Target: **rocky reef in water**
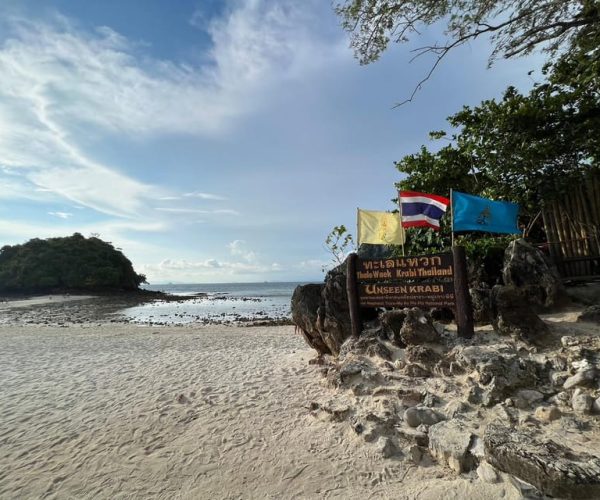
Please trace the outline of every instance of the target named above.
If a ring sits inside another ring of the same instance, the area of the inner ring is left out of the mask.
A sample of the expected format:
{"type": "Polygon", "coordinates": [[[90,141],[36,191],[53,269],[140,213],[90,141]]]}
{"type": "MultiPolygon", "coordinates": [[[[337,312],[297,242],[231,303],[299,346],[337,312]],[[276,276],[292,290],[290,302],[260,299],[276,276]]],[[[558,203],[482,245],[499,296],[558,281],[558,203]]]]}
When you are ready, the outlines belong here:
{"type": "Polygon", "coordinates": [[[333,425],[344,425],[384,456],[426,467],[437,464],[487,482],[509,481],[525,497],[600,498],[600,293],[586,290],[588,310],[569,307],[550,321],[548,312],[569,305],[569,299],[559,277],[542,254],[523,240],[515,240],[506,251],[502,284],[491,288],[473,286],[471,293],[479,325],[472,339],[458,338],[455,327],[433,319],[446,317],[443,311],[422,311],[418,309],[362,311],[363,327],[360,337],[352,339],[345,287],[345,265],[330,271],[323,285],[298,286],[292,300],[292,318],[309,345],[319,354],[313,362],[321,365],[324,385],[329,388],[321,399],[309,404],[312,416],[331,420],[333,425]]]}

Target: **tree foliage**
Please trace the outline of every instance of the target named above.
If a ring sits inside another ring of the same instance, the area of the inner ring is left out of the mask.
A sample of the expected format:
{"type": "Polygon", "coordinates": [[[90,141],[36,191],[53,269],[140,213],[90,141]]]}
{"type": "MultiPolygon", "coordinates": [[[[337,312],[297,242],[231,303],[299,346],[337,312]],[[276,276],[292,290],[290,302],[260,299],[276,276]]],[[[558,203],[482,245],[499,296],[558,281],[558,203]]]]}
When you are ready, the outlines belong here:
{"type": "Polygon", "coordinates": [[[110,244],[96,237],[85,238],[78,232],[69,237],[45,239],[33,239],[24,244],[11,246],[5,246],[0,249],[0,291],[7,292],[42,291],[56,289],[101,290],[109,289],[128,290],[135,290],[147,280],[144,275],[136,274],[130,261],[110,244]]]}
{"type": "MultiPolygon", "coordinates": [[[[355,243],[352,234],[348,232],[347,228],[343,225],[335,226],[327,236],[325,242],[325,247],[332,256],[331,265],[336,266],[342,264],[346,258],[348,253],[355,249],[355,243]]],[[[324,266],[323,271],[326,271],[326,266],[324,266]]]]}
{"type": "MultiPolygon", "coordinates": [[[[521,206],[521,223],[525,227],[547,202],[560,197],[574,186],[585,181],[587,174],[600,170],[600,35],[578,37],[563,55],[544,68],[545,81],[537,85],[526,95],[509,86],[500,100],[487,100],[474,107],[466,107],[447,119],[453,133],[435,131],[429,135],[434,139],[447,141],[435,152],[423,146],[418,153],[406,156],[396,163],[398,170],[408,176],[397,184],[400,189],[422,191],[448,196],[451,189],[490,198],[518,202],[521,206]]],[[[480,232],[461,237],[471,257],[498,260],[507,238],[486,236],[480,232]]],[[[436,250],[449,244],[450,222],[448,214],[443,220],[441,233],[432,235],[432,231],[409,231],[408,252],[417,253],[431,244],[436,250]]],[[[538,226],[538,236],[542,240],[543,234],[538,226]]]]}
{"type": "Polygon", "coordinates": [[[600,165],[600,35],[585,37],[577,40],[571,50],[544,68],[545,82],[537,85],[526,95],[509,86],[500,100],[487,100],[474,107],[466,107],[447,119],[454,133],[449,134],[443,131],[431,132],[431,138],[449,141],[434,153],[423,146],[419,153],[406,156],[395,164],[398,169],[409,176],[398,184],[403,189],[430,191],[442,195],[449,195],[450,188],[483,196],[514,201],[521,204],[524,215],[535,215],[543,203],[560,196],[573,185],[581,181],[590,170],[597,170],[600,165]]]}
{"type": "Polygon", "coordinates": [[[552,54],[570,46],[575,38],[584,38],[597,30],[600,23],[600,2],[596,0],[346,0],[336,5],[336,11],[341,18],[343,27],[351,34],[351,43],[360,62],[366,64],[376,61],[391,42],[404,43],[414,36],[419,36],[422,28],[439,23],[445,24],[446,40],[423,46],[415,51],[415,57],[427,53],[434,54],[436,59],[429,73],[417,86],[415,93],[449,51],[483,35],[490,35],[493,46],[489,64],[499,55],[508,58],[529,53],[539,47],[552,54]]]}

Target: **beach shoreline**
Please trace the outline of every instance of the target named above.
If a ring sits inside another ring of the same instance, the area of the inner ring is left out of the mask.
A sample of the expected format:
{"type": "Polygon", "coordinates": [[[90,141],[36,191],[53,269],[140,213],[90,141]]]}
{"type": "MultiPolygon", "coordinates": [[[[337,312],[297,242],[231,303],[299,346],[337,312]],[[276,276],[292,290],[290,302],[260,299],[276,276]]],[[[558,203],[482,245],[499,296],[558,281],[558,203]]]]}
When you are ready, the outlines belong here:
{"type": "MultiPolygon", "coordinates": [[[[244,315],[232,311],[232,315],[226,317],[215,314],[202,316],[186,310],[186,304],[193,304],[199,301],[214,302],[232,300],[232,298],[217,294],[213,296],[203,292],[196,292],[185,295],[172,294],[154,291],[141,291],[131,293],[123,292],[92,294],[65,293],[0,296],[0,324],[11,325],[36,325],[63,326],[93,324],[98,326],[104,324],[137,324],[151,326],[171,326],[175,327],[201,325],[262,326],[286,326],[292,324],[289,315],[279,316],[272,316],[263,311],[253,314],[244,315]],[[171,315],[150,314],[143,316],[127,313],[142,308],[159,308],[164,305],[171,307],[171,315]],[[173,308],[182,309],[173,314],[173,308]]],[[[243,301],[255,300],[250,297],[238,297],[243,301]]]]}

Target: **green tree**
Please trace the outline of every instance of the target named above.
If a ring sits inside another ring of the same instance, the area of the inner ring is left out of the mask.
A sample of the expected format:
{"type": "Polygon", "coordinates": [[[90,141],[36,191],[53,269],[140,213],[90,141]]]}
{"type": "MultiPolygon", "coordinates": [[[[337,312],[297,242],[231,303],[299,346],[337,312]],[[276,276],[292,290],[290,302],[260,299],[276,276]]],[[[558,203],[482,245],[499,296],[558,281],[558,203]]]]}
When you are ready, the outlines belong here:
{"type": "Polygon", "coordinates": [[[94,237],[87,239],[78,233],[74,233],[70,238],[33,239],[23,245],[5,246],[0,249],[0,291],[9,292],[42,291],[56,289],[101,290],[109,289],[128,290],[135,290],[147,280],[144,275],[135,273],[132,264],[120,251],[115,249],[111,244],[94,237]]]}
{"type": "MultiPolygon", "coordinates": [[[[521,206],[521,222],[525,225],[534,218],[546,202],[559,197],[573,186],[585,181],[587,174],[600,170],[600,35],[578,37],[562,56],[544,68],[545,81],[537,85],[527,94],[522,94],[512,87],[508,88],[500,100],[487,100],[474,107],[465,107],[448,119],[452,132],[437,131],[431,133],[431,138],[446,141],[436,152],[423,146],[418,153],[406,156],[396,163],[397,169],[407,176],[396,185],[401,189],[423,191],[448,196],[451,188],[481,196],[518,202],[521,206]]],[[[508,241],[505,237],[490,237],[478,232],[462,237],[462,242],[472,257],[487,259],[492,255],[494,262],[500,262],[501,251],[508,241]]],[[[427,248],[443,248],[449,241],[450,224],[447,216],[439,234],[429,230],[409,231],[408,253],[421,253],[427,248]]]]}
{"type": "MultiPolygon", "coordinates": [[[[335,266],[342,264],[345,260],[349,252],[354,251],[355,249],[355,243],[352,234],[348,232],[347,228],[343,225],[335,226],[327,236],[325,242],[325,247],[332,257],[330,265],[335,266]]],[[[324,266],[322,271],[326,271],[326,266],[324,266]]]]}
{"type": "Polygon", "coordinates": [[[336,11],[341,18],[343,27],[351,34],[351,43],[357,57],[363,65],[377,60],[390,42],[403,43],[414,37],[418,37],[424,27],[440,23],[445,24],[445,40],[424,46],[415,51],[417,56],[429,53],[435,56],[434,63],[429,73],[417,86],[416,91],[430,76],[442,59],[453,49],[481,36],[490,36],[493,44],[490,65],[498,55],[508,58],[530,53],[539,47],[552,54],[569,47],[577,37],[587,37],[597,30],[600,22],[600,2],[595,0],[372,0],[346,0],[336,5],[336,11]]]}

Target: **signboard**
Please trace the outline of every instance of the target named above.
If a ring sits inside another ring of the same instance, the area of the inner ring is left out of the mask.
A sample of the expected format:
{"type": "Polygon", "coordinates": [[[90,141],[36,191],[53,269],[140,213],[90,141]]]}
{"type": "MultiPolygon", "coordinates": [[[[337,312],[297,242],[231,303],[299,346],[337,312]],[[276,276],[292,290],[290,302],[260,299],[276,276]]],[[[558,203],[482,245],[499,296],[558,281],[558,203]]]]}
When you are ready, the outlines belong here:
{"type": "Polygon", "coordinates": [[[405,257],[381,260],[371,259],[357,259],[357,272],[356,277],[359,282],[370,282],[374,281],[397,280],[424,278],[453,278],[453,259],[452,254],[435,254],[431,255],[414,257],[405,257]]]}
{"type": "Polygon", "coordinates": [[[356,254],[350,254],[347,263],[347,292],[353,337],[359,337],[362,327],[360,308],[372,308],[383,307],[394,308],[417,307],[425,309],[438,308],[453,308],[459,335],[470,338],[473,334],[473,318],[468,286],[465,251],[463,247],[452,247],[452,253],[446,253],[386,259],[359,259],[356,254]]]}
{"type": "Polygon", "coordinates": [[[346,287],[353,336],[358,338],[362,329],[362,322],[360,312],[360,307],[418,307],[424,309],[431,309],[436,307],[453,309],[459,336],[470,338],[473,334],[473,312],[470,299],[467,276],[467,262],[464,247],[452,247],[452,253],[444,253],[387,259],[359,259],[356,254],[350,254],[347,263],[346,287]]]}
{"type": "Polygon", "coordinates": [[[390,259],[357,259],[356,270],[357,289],[360,307],[388,307],[455,308],[453,257],[451,253],[411,257],[402,257],[390,259]]]}
{"type": "Polygon", "coordinates": [[[359,305],[362,307],[386,307],[403,308],[407,307],[434,308],[455,308],[455,303],[454,284],[451,282],[421,282],[410,284],[359,284],[358,288],[359,298],[359,305]]]}

